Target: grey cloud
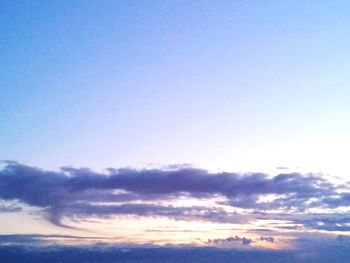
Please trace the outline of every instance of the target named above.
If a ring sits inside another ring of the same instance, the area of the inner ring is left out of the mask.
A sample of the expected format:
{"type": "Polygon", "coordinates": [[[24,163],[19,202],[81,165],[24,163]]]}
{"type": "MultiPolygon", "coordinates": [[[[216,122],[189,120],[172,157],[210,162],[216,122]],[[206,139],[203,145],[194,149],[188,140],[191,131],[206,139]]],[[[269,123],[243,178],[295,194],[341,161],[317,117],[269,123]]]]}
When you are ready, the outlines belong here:
{"type": "Polygon", "coordinates": [[[124,247],[93,246],[83,247],[52,246],[39,248],[37,247],[31,248],[19,246],[7,246],[5,247],[0,247],[0,253],[7,262],[23,262],[30,263],[45,262],[56,263],[67,262],[84,263],[89,262],[104,263],[135,262],[152,263],[173,263],[181,261],[183,263],[206,263],[210,262],[223,263],[241,262],[260,263],[269,263],[273,262],[286,263],[327,263],[331,262],[344,263],[349,262],[350,254],[348,250],[330,249],[326,253],[318,250],[308,251],[283,250],[279,251],[265,250],[252,250],[222,249],[205,247],[201,248],[189,247],[124,247]],[[338,260],[334,261],[335,257],[338,260]]]}
{"type": "Polygon", "coordinates": [[[315,202],[318,204],[319,204],[332,208],[340,207],[345,206],[350,206],[350,193],[342,193],[332,196],[323,198],[321,201],[315,202]]]}
{"type": "Polygon", "coordinates": [[[0,246],[3,245],[9,246],[10,245],[19,245],[24,244],[30,246],[34,245],[37,246],[57,243],[59,239],[59,241],[63,241],[67,240],[71,241],[73,240],[77,241],[82,240],[90,240],[94,241],[102,239],[103,238],[97,237],[86,237],[82,236],[62,235],[51,235],[29,234],[8,234],[6,235],[0,235],[0,246]]]}
{"type": "Polygon", "coordinates": [[[4,203],[0,203],[0,213],[6,213],[17,212],[22,211],[22,208],[19,206],[18,205],[5,202],[4,203]]]}
{"type": "Polygon", "coordinates": [[[252,243],[259,241],[263,241],[272,243],[275,241],[274,237],[268,236],[261,236],[260,238],[254,239],[249,238],[245,237],[241,237],[236,235],[236,236],[229,237],[227,238],[209,239],[208,242],[209,246],[211,244],[220,245],[233,242],[238,242],[242,244],[243,245],[249,245],[252,243]]]}
{"type": "Polygon", "coordinates": [[[101,239],[93,237],[89,238],[76,236],[46,235],[0,235],[0,257],[3,262],[24,262],[28,263],[45,262],[55,263],[68,262],[84,263],[88,262],[115,263],[119,262],[172,263],[178,262],[189,263],[195,262],[200,263],[217,262],[217,263],[240,262],[263,263],[277,262],[282,263],[327,263],[331,262],[346,263],[350,261],[350,254],[348,237],[342,236],[321,242],[317,242],[307,239],[300,239],[295,241],[299,244],[295,249],[289,250],[273,250],[255,249],[248,245],[255,240],[237,236],[228,238],[229,242],[237,242],[243,245],[243,240],[247,240],[245,245],[250,249],[224,249],[212,247],[164,246],[160,247],[149,244],[142,245],[124,244],[113,244],[102,242],[101,239]],[[52,244],[51,239],[81,239],[92,240],[91,245],[64,245],[52,244]]]}
{"type": "MultiPolygon", "coordinates": [[[[68,207],[64,210],[64,216],[82,216],[80,217],[88,216],[103,216],[108,217],[112,215],[128,215],[143,216],[156,217],[163,216],[176,219],[187,220],[206,220],[220,222],[229,222],[236,223],[244,221],[242,216],[226,212],[222,209],[218,208],[210,208],[202,206],[180,207],[176,207],[171,205],[165,206],[150,204],[131,204],[109,205],[76,204],[68,207]]],[[[58,213],[56,219],[51,218],[51,221],[58,221],[62,214],[58,213]]],[[[53,215],[54,213],[50,211],[49,215],[53,215]]]]}
{"type": "Polygon", "coordinates": [[[274,241],[274,237],[265,236],[261,236],[260,239],[260,241],[264,241],[273,243],[274,241]]]}
{"type": "Polygon", "coordinates": [[[234,236],[235,237],[230,237],[222,239],[221,238],[217,239],[210,239],[208,240],[208,244],[214,244],[219,245],[227,243],[235,242],[239,242],[243,245],[248,245],[252,243],[253,241],[252,239],[244,237],[234,236]]]}
{"type": "Polygon", "coordinates": [[[305,216],[301,218],[295,218],[294,221],[303,225],[306,227],[319,230],[338,231],[350,231],[350,216],[347,214],[339,214],[333,213],[335,214],[324,214],[312,215],[312,214],[305,216]]]}
{"type": "Polygon", "coordinates": [[[89,215],[100,216],[124,214],[129,214],[147,216],[164,216],[178,218],[196,219],[200,218],[212,221],[229,222],[240,220],[238,215],[226,213],[224,210],[201,207],[199,212],[199,207],[181,208],[162,206],[156,202],[167,200],[181,196],[188,196],[196,198],[210,198],[217,195],[224,197],[228,200],[226,204],[236,207],[256,209],[256,212],[272,209],[293,209],[301,211],[312,206],[318,207],[343,205],[347,203],[348,194],[342,194],[341,202],[333,198],[338,198],[337,187],[322,177],[313,174],[283,173],[273,177],[260,173],[253,173],[243,174],[222,172],[218,173],[210,173],[206,170],[175,166],[171,169],[153,169],[149,170],[119,169],[110,168],[106,174],[94,172],[88,169],[77,169],[66,166],[59,171],[48,171],[14,162],[8,162],[0,172],[0,198],[6,201],[15,200],[32,206],[41,207],[47,213],[47,217],[53,224],[61,225],[61,216],[78,216],[89,215]],[[268,194],[274,194],[281,197],[261,204],[259,197],[268,194]],[[150,205],[129,203],[147,200],[154,203],[150,205]],[[320,202],[309,202],[316,199],[320,202]]]}

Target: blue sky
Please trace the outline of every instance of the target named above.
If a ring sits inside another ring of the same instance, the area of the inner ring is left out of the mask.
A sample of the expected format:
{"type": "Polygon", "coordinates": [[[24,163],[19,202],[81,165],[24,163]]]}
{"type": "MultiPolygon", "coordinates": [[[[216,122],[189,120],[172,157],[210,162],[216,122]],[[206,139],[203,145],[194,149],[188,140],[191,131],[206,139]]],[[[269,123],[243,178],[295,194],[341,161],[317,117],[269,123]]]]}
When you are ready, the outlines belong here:
{"type": "Polygon", "coordinates": [[[1,8],[1,107],[1,159],[11,159],[52,169],[64,165],[86,166],[98,169],[110,166],[143,166],[149,163],[163,164],[190,163],[203,167],[225,169],[255,169],[263,167],[286,166],[322,169],[316,166],[326,162],[330,152],[338,149],[326,148],[321,160],[304,161],[322,149],[313,150],[315,144],[340,144],[332,141],[335,137],[346,142],[349,126],[346,120],[349,110],[347,99],[349,95],[348,61],[349,25],[348,12],[350,7],[347,1],[310,1],[303,3],[292,1],[192,1],[150,1],[130,3],[121,1],[88,2],[80,1],[73,3],[65,1],[47,3],[43,1],[3,2],[1,8]],[[300,151],[308,153],[299,158],[300,151]]]}
{"type": "Polygon", "coordinates": [[[350,92],[349,85],[350,2],[345,1],[105,1],[1,1],[0,9],[0,160],[13,160],[0,165],[0,245],[21,239],[66,239],[72,236],[98,237],[101,242],[136,244],[146,242],[153,245],[176,244],[231,246],[235,248],[293,249],[303,247],[302,242],[310,243],[311,251],[327,246],[348,246],[350,204],[348,154],[350,145],[349,102],[350,92]]]}

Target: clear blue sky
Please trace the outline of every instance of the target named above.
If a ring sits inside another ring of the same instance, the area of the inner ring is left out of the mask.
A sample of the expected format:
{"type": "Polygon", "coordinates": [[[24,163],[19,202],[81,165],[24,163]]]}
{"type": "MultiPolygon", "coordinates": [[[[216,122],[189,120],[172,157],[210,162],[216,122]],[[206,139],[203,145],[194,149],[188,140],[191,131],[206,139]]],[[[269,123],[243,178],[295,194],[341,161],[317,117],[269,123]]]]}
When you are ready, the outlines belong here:
{"type": "Polygon", "coordinates": [[[349,45],[350,41],[350,3],[346,1],[317,1],[49,1],[0,1],[0,159],[9,159],[41,167],[56,168],[64,165],[85,166],[98,169],[113,166],[143,166],[149,163],[163,164],[190,163],[203,167],[226,169],[253,169],[264,166],[303,166],[318,169],[339,167],[346,168],[344,156],[349,145],[350,81],[349,45]]]}

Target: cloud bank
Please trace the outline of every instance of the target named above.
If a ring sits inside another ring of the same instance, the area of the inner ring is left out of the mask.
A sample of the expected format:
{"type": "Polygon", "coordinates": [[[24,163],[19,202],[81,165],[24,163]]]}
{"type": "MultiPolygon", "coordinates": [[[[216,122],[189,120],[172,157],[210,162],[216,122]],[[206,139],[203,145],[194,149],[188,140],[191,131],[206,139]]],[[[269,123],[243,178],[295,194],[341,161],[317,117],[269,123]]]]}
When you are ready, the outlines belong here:
{"type": "MultiPolygon", "coordinates": [[[[327,263],[332,262],[341,263],[345,263],[349,262],[350,256],[350,250],[343,246],[341,241],[336,241],[333,245],[322,249],[315,247],[313,249],[291,250],[250,250],[222,249],[210,247],[168,247],[146,246],[134,247],[136,246],[125,246],[125,247],[101,245],[85,246],[62,246],[58,245],[44,246],[33,246],[21,244],[15,245],[0,246],[0,255],[2,262],[18,263],[23,262],[29,263],[33,262],[45,262],[56,263],[67,262],[86,263],[90,262],[103,263],[133,262],[156,263],[176,263],[180,261],[184,263],[206,263],[210,262],[225,263],[245,262],[256,263],[269,263],[273,262],[286,263],[327,263]]],[[[0,236],[0,241],[3,239],[9,240],[18,239],[21,237],[4,237],[0,236]]],[[[32,238],[38,239],[40,237],[25,236],[22,238],[28,242],[32,238]]],[[[42,237],[47,239],[47,236],[42,237]]]]}
{"type": "Polygon", "coordinates": [[[104,173],[97,173],[87,169],[80,169],[65,167],[58,171],[49,171],[13,162],[7,162],[0,172],[0,199],[4,202],[18,202],[42,209],[49,221],[58,226],[63,226],[62,217],[102,217],[118,215],[151,216],[156,216],[187,220],[203,220],[226,223],[239,222],[249,219],[273,219],[288,220],[307,228],[327,230],[348,231],[349,217],[344,213],[339,212],[333,213],[336,209],[350,206],[350,194],[348,184],[338,185],[317,174],[283,173],[272,176],[261,173],[249,173],[245,174],[224,172],[216,173],[211,173],[206,170],[177,166],[173,169],[118,169],[110,168],[104,173]],[[170,203],[180,197],[194,198],[200,200],[209,200],[218,196],[222,199],[216,202],[214,206],[180,206],[170,203]],[[224,208],[245,209],[245,215],[224,208]],[[315,215],[312,209],[322,209],[329,211],[315,215]]]}

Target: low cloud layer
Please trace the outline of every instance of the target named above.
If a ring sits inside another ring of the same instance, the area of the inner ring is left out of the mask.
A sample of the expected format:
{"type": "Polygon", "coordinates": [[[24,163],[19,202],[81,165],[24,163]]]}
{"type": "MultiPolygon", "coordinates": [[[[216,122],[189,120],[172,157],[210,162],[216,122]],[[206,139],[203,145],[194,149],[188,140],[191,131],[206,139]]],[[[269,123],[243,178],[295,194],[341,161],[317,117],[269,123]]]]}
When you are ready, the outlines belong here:
{"type": "Polygon", "coordinates": [[[340,212],[331,216],[325,213],[324,217],[313,217],[310,209],[333,209],[350,206],[350,192],[346,192],[348,185],[337,185],[316,174],[284,173],[273,176],[261,173],[251,173],[245,174],[220,172],[213,173],[200,169],[176,167],[175,169],[154,169],[150,170],[120,169],[108,169],[106,173],[97,173],[87,169],[63,168],[59,171],[49,171],[13,162],[7,162],[0,172],[0,198],[5,202],[17,202],[40,208],[46,215],[48,220],[56,225],[63,226],[61,218],[66,217],[101,217],[117,215],[158,216],[189,220],[203,220],[228,223],[245,221],[248,213],[249,218],[281,219],[288,220],[309,228],[327,230],[348,231],[349,218],[340,212]],[[169,203],[181,196],[204,200],[216,197],[221,197],[216,206],[176,206],[169,203]],[[248,211],[244,215],[224,209],[223,207],[244,209],[248,211]],[[166,200],[168,204],[162,204],[166,200]]]}
{"type": "MultiPolygon", "coordinates": [[[[343,246],[341,241],[336,241],[331,245],[326,247],[314,247],[311,249],[289,250],[270,250],[252,249],[246,250],[228,249],[224,249],[209,247],[166,247],[146,246],[142,247],[128,246],[123,247],[97,244],[92,246],[61,246],[57,245],[45,246],[32,246],[23,244],[0,246],[0,252],[1,258],[5,262],[24,262],[28,263],[35,262],[48,262],[52,263],[69,262],[84,263],[88,262],[105,263],[131,262],[158,263],[175,263],[180,261],[184,263],[206,263],[210,262],[225,263],[239,262],[262,263],[269,263],[273,262],[286,263],[327,263],[331,262],[342,263],[347,263],[350,259],[350,250],[343,246]]],[[[0,237],[0,241],[3,239],[9,240],[18,239],[21,237],[0,237]]],[[[31,236],[25,236],[22,238],[30,242],[31,236]]],[[[35,236],[36,241],[41,237],[35,236]]],[[[46,239],[47,235],[42,237],[46,239]]]]}

